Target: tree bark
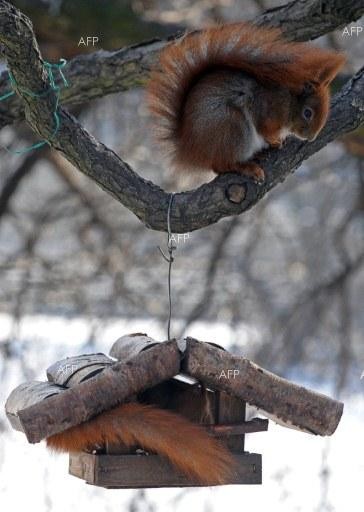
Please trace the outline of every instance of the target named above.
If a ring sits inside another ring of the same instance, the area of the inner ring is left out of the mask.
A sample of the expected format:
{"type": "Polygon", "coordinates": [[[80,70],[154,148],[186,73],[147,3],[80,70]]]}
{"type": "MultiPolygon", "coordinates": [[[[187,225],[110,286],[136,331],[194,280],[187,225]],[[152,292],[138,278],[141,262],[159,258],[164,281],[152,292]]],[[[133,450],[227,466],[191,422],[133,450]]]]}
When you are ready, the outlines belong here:
{"type": "Polygon", "coordinates": [[[215,390],[224,391],[253,405],[279,422],[317,435],[331,435],[336,429],[343,412],[343,404],[322,394],[306,389],[263,369],[250,361],[242,357],[233,356],[227,352],[191,338],[187,338],[186,354],[182,364],[183,371],[201,381],[207,386],[215,390]]]}
{"type": "MultiPolygon", "coordinates": [[[[77,105],[113,93],[125,91],[135,87],[144,86],[148,78],[150,70],[156,63],[160,50],[170,41],[179,38],[180,33],[163,40],[156,39],[111,52],[102,50],[91,54],[77,56],[68,62],[66,73],[70,83],[70,87],[62,91],[61,100],[63,104],[77,105]]],[[[314,39],[343,26],[360,18],[364,13],[364,0],[346,0],[307,0],[303,2],[299,0],[295,0],[284,5],[266,11],[256,18],[255,22],[260,25],[279,27],[284,35],[289,40],[303,41],[314,39]]],[[[22,102],[17,96],[9,100],[6,107],[0,103],[0,129],[6,125],[24,118],[22,102]]],[[[7,92],[8,86],[7,73],[3,72],[0,76],[0,96],[7,92]]]]}
{"type": "MultiPolygon", "coordinates": [[[[54,119],[55,95],[50,92],[41,98],[28,96],[24,91],[44,92],[48,90],[47,78],[32,29],[31,22],[5,0],[0,0],[0,41],[4,46],[8,64],[19,87],[17,92],[25,104],[25,116],[31,127],[55,149],[61,152],[69,161],[130,210],[149,228],[165,232],[168,226],[166,221],[170,195],[157,186],[137,175],[127,163],[93,137],[64,108],[59,108],[60,128],[54,137],[54,119]]],[[[294,140],[287,142],[281,150],[271,149],[257,162],[265,171],[267,180],[260,186],[237,174],[229,173],[218,177],[211,182],[191,191],[175,194],[171,215],[172,232],[184,233],[205,227],[227,216],[240,214],[253,206],[269,191],[296,169],[303,161],[340,135],[357,128],[364,120],[364,69],[363,67],[333,100],[331,114],[327,124],[315,141],[310,143],[294,140]],[[240,202],[236,202],[236,194],[231,198],[231,186],[244,187],[246,193],[240,194],[240,202]]],[[[349,2],[354,19],[361,11],[364,1],[349,2]]],[[[333,1],[321,5],[343,6],[342,1],[333,1]]],[[[278,23],[272,10],[267,19],[278,23]]],[[[293,2],[291,9],[301,6],[302,2],[293,2]]],[[[163,46],[159,43],[158,51],[163,46]]],[[[328,27],[327,22],[322,25],[328,27]]]]}
{"type": "MultiPolygon", "coordinates": [[[[125,363],[117,362],[92,378],[46,399],[42,399],[25,408],[20,408],[24,402],[24,384],[14,390],[7,400],[6,409],[9,418],[14,428],[21,429],[26,435],[29,442],[36,443],[45,438],[86,421],[92,417],[121,403],[131,396],[172,377],[179,372],[180,358],[176,342],[170,341],[143,352],[125,363]],[[18,417],[19,421],[11,421],[12,417],[18,417]],[[20,410],[16,409],[19,403],[20,410]]],[[[55,384],[49,384],[50,390],[49,395],[55,388],[55,384]]]]}

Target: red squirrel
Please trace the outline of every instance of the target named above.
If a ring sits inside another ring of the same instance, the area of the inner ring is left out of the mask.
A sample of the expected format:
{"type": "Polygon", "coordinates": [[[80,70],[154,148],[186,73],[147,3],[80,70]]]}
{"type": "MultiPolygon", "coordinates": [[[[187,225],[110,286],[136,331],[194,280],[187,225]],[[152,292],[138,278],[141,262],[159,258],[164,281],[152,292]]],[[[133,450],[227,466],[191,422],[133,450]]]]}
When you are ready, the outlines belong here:
{"type": "Polygon", "coordinates": [[[172,162],[177,170],[213,170],[216,174],[237,171],[259,182],[264,180],[264,171],[252,160],[263,149],[269,146],[280,147],[287,136],[292,135],[305,140],[313,140],[324,126],[328,115],[330,98],[329,85],[344,64],[346,58],[340,53],[315,47],[305,43],[289,42],[284,40],[279,29],[259,27],[246,22],[213,27],[188,34],[176,42],[169,45],[161,52],[158,69],[153,70],[147,89],[147,97],[150,110],[156,121],[158,138],[168,149],[172,162]]]}
{"type": "Polygon", "coordinates": [[[46,438],[47,447],[53,450],[61,452],[72,452],[89,451],[109,443],[121,443],[129,447],[139,446],[147,451],[151,451],[164,456],[185,475],[196,480],[203,485],[216,485],[225,483],[234,470],[234,460],[230,452],[217,440],[212,437],[199,425],[191,422],[178,414],[152,406],[133,402],[120,405],[93,418],[81,424],[46,438]]]}

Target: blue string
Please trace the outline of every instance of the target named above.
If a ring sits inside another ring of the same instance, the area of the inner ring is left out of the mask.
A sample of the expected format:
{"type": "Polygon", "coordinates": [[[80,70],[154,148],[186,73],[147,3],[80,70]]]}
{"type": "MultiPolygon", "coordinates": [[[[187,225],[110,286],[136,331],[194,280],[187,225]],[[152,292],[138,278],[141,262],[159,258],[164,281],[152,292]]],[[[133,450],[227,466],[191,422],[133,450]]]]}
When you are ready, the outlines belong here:
{"type": "Polygon", "coordinates": [[[55,137],[59,130],[60,126],[60,120],[58,112],[58,108],[59,104],[61,87],[55,83],[54,72],[57,70],[62,80],[64,88],[69,86],[67,79],[62,72],[62,68],[66,65],[67,61],[61,58],[60,62],[55,64],[44,61],[44,66],[47,72],[48,78],[51,86],[46,90],[39,93],[35,93],[18,85],[12,73],[8,70],[9,81],[13,90],[0,96],[0,102],[14,95],[16,89],[33,98],[40,98],[48,94],[52,91],[56,94],[55,108],[53,114],[54,122],[55,126],[49,140],[45,139],[25,148],[18,150],[11,150],[5,147],[2,148],[12,154],[20,155],[42,147],[45,145],[50,145],[50,141],[55,137]]]}

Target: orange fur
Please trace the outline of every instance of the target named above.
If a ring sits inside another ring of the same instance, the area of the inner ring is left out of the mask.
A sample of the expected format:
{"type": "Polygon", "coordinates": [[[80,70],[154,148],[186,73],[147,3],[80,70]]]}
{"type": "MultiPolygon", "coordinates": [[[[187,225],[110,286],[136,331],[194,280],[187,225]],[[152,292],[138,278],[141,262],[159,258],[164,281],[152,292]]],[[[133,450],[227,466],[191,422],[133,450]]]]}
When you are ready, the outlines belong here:
{"type": "MultiPolygon", "coordinates": [[[[211,71],[225,69],[226,77],[230,70],[232,81],[235,71],[243,72],[265,87],[265,100],[269,99],[276,112],[269,114],[275,117],[264,126],[256,126],[258,133],[266,136],[266,142],[275,145],[280,143],[280,131],[286,127],[290,112],[278,113],[280,104],[290,105],[290,95],[301,95],[307,82],[312,85],[317,99],[317,113],[312,125],[312,133],[318,133],[326,121],[329,108],[329,85],[346,60],[342,54],[312,46],[306,43],[284,41],[279,29],[262,27],[246,22],[227,25],[223,25],[188,34],[176,42],[169,44],[160,54],[159,68],[152,72],[147,91],[148,106],[158,123],[155,130],[159,139],[165,143],[177,167],[208,168],[221,172],[235,168],[237,163],[242,163],[247,160],[235,161],[239,153],[237,148],[246,135],[242,135],[240,140],[234,135],[243,128],[240,111],[228,107],[225,118],[213,124],[211,111],[207,111],[204,118],[200,106],[206,93],[215,95],[218,80],[223,81],[223,76],[211,76],[211,71]],[[284,87],[288,92],[282,101],[274,91],[284,87]],[[196,93],[196,84],[203,84],[199,88],[196,93]]],[[[300,119],[291,125],[291,133],[300,133],[300,119]]],[[[259,112],[261,98],[256,98],[252,114],[259,112]]]]}
{"type": "Polygon", "coordinates": [[[53,450],[63,452],[77,452],[91,449],[96,446],[103,446],[105,442],[116,443],[121,442],[129,447],[137,446],[164,456],[181,471],[188,476],[195,479],[202,484],[209,485],[223,484],[232,472],[234,467],[233,458],[226,448],[197,425],[172,412],[137,403],[129,403],[120,405],[95,417],[84,423],[52,436],[46,439],[47,447],[53,450]]]}

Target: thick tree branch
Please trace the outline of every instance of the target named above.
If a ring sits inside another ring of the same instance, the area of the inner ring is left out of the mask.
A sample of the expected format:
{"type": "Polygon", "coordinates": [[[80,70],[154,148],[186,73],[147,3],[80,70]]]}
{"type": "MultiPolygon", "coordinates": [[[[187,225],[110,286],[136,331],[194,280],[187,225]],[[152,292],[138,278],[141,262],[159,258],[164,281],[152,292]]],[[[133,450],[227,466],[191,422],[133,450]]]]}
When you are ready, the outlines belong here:
{"type": "Polygon", "coordinates": [[[258,17],[258,24],[267,24],[280,28],[288,39],[302,41],[314,39],[354,21],[360,18],[364,13],[364,4],[363,0],[353,0],[349,1],[341,0],[295,0],[284,5],[270,9],[258,17]]]}
{"type": "MultiPolygon", "coordinates": [[[[353,130],[364,121],[364,69],[362,69],[343,89],[334,99],[330,119],[318,138],[311,144],[296,140],[288,141],[281,150],[268,150],[260,161],[260,165],[265,169],[267,178],[263,186],[258,186],[239,175],[231,174],[220,176],[211,182],[191,191],[176,194],[171,215],[171,224],[174,232],[182,233],[198,229],[213,223],[224,217],[244,212],[256,203],[274,186],[285,179],[287,175],[295,170],[304,160],[341,134],[353,130]]],[[[51,146],[62,152],[68,160],[134,213],[145,225],[153,229],[164,231],[166,227],[166,219],[170,195],[155,185],[141,178],[113,152],[96,140],[65,110],[60,107],[59,114],[61,125],[57,134],[51,141],[51,146]]],[[[8,64],[20,88],[17,92],[24,102],[26,119],[33,129],[43,138],[51,140],[54,129],[54,110],[55,98],[52,92],[41,98],[24,95],[23,89],[40,92],[48,89],[48,83],[30,21],[12,6],[4,0],[0,0],[0,41],[4,46],[8,64]]]]}
{"type": "MultiPolygon", "coordinates": [[[[78,56],[68,63],[66,73],[70,83],[70,87],[62,91],[61,100],[63,104],[80,104],[113,93],[127,90],[134,87],[144,85],[149,75],[151,67],[155,65],[159,52],[166,44],[167,40],[154,40],[112,52],[102,50],[91,54],[78,56]]],[[[316,38],[356,20],[364,14],[364,0],[305,0],[295,0],[282,6],[266,11],[255,20],[258,24],[279,27],[287,39],[304,41],[316,38]]],[[[16,96],[7,101],[6,105],[0,103],[0,129],[6,125],[24,118],[22,101],[16,96]]],[[[0,76],[0,96],[6,93],[8,89],[7,73],[3,72],[0,76]]],[[[179,38],[178,34],[169,38],[169,40],[179,38]]]]}

